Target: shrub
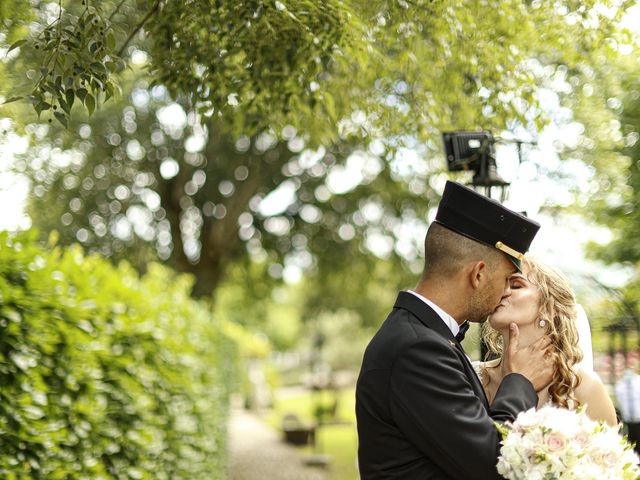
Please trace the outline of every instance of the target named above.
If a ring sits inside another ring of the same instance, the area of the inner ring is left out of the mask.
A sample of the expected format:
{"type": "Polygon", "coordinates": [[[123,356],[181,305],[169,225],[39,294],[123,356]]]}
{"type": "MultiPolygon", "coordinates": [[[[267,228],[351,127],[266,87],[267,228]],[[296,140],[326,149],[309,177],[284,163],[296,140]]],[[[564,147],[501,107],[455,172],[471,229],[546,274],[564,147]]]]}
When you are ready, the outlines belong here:
{"type": "Polygon", "coordinates": [[[99,256],[84,256],[80,248],[46,249],[36,244],[34,232],[17,235],[0,234],[0,477],[8,479],[180,479],[219,478],[223,475],[229,382],[235,375],[235,347],[211,317],[208,305],[189,298],[190,280],[154,263],[142,278],[127,263],[115,267],[99,256]]]}

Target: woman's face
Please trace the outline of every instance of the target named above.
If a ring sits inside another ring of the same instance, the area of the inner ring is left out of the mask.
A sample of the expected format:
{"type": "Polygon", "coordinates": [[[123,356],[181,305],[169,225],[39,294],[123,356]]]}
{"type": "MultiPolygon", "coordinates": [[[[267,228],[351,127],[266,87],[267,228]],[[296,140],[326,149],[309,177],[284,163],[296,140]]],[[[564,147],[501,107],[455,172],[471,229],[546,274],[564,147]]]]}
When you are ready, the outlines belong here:
{"type": "Polygon", "coordinates": [[[527,270],[523,268],[523,273],[517,272],[509,278],[511,294],[503,298],[498,307],[489,318],[490,326],[496,330],[502,330],[508,327],[510,323],[514,322],[520,327],[531,324],[537,320],[539,315],[539,305],[541,294],[539,288],[527,279],[527,270]]]}

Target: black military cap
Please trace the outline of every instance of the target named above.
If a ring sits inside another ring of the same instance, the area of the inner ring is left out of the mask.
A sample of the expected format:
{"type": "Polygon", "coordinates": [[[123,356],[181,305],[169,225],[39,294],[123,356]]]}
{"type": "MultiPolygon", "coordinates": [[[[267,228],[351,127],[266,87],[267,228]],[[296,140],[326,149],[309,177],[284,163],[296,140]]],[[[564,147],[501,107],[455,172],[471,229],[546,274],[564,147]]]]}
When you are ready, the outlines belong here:
{"type": "Polygon", "coordinates": [[[494,247],[506,253],[517,268],[521,271],[521,261],[540,227],[538,223],[518,213],[508,209],[496,201],[478,193],[473,190],[455,182],[447,181],[436,216],[435,221],[447,228],[471,239],[494,247]]]}

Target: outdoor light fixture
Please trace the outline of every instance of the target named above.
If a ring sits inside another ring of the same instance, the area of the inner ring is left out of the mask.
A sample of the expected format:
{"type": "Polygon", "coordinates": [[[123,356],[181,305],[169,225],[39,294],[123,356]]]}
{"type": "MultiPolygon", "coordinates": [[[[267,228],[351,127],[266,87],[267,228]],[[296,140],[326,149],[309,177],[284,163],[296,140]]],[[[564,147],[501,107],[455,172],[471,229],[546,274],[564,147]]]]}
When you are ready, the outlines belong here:
{"type": "Polygon", "coordinates": [[[470,184],[477,190],[484,189],[486,196],[491,197],[491,189],[497,187],[500,193],[500,200],[504,202],[509,184],[497,172],[494,150],[494,145],[496,141],[491,133],[487,131],[472,132],[468,131],[459,131],[455,132],[443,132],[443,138],[448,171],[473,171],[474,175],[470,184]]]}

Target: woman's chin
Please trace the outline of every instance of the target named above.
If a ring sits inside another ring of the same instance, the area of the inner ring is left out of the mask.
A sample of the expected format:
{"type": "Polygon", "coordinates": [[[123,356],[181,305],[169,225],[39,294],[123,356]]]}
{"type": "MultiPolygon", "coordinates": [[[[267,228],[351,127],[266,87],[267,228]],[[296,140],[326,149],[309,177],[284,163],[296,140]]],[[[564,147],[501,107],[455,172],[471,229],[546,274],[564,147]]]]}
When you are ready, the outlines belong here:
{"type": "Polygon", "coordinates": [[[490,327],[495,330],[500,331],[504,329],[508,329],[510,324],[509,320],[499,315],[493,314],[488,320],[490,327]]]}

